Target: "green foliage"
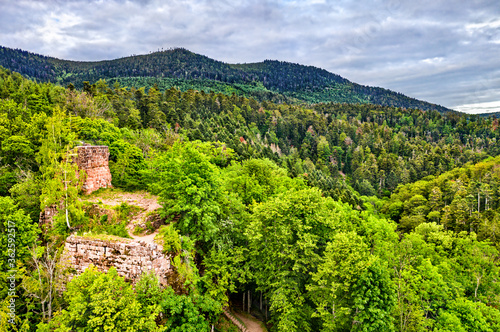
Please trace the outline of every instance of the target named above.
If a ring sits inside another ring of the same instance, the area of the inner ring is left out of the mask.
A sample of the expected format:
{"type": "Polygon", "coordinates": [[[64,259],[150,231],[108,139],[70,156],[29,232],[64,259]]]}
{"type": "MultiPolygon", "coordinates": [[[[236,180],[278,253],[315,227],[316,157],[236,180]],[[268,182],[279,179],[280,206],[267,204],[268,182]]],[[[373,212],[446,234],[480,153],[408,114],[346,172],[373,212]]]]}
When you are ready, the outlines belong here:
{"type": "Polygon", "coordinates": [[[164,253],[169,253],[174,256],[180,253],[182,248],[181,243],[181,237],[175,229],[172,224],[168,224],[170,225],[162,226],[159,230],[159,235],[162,242],[163,248],[164,253]]]}
{"type": "Polygon", "coordinates": [[[177,277],[178,281],[182,284],[182,289],[189,293],[193,292],[197,290],[198,284],[200,277],[198,269],[195,263],[195,256],[196,252],[194,247],[195,243],[187,237],[182,237],[182,249],[181,253],[173,258],[172,265],[177,273],[177,277]]]}
{"type": "Polygon", "coordinates": [[[204,268],[203,283],[207,290],[207,295],[224,305],[229,302],[228,293],[234,293],[237,289],[238,285],[247,281],[248,268],[245,264],[245,250],[239,247],[226,249],[221,251],[214,247],[208,253],[204,259],[203,264],[204,268]]]}
{"type": "MultiPolygon", "coordinates": [[[[372,312],[365,313],[363,304],[369,303],[371,299],[363,297],[361,284],[370,281],[363,278],[369,277],[366,272],[369,266],[373,264],[373,259],[370,255],[367,247],[362,238],[353,232],[336,234],[328,244],[324,253],[324,257],[318,267],[317,271],[312,277],[314,283],[308,287],[314,293],[313,300],[317,304],[318,316],[323,320],[324,331],[341,331],[353,325],[363,324],[364,319],[370,320],[372,312]],[[358,323],[353,324],[355,319],[358,323]],[[358,314],[360,319],[356,319],[358,314]]],[[[376,296],[377,289],[373,288],[371,295],[376,296]]]]}
{"type": "Polygon", "coordinates": [[[498,244],[498,238],[495,231],[498,222],[500,206],[497,193],[500,182],[500,174],[496,168],[500,160],[498,156],[476,164],[454,169],[435,177],[430,177],[398,188],[381,208],[382,212],[394,219],[399,220],[400,228],[408,231],[423,223],[435,222],[443,224],[447,229],[458,231],[474,231],[483,239],[488,239],[498,244]]]}
{"type": "Polygon", "coordinates": [[[156,316],[155,319],[158,320],[160,311],[159,303],[162,301],[163,295],[163,290],[158,279],[152,270],[148,272],[143,272],[140,278],[137,282],[135,286],[135,292],[136,298],[138,302],[141,306],[142,310],[144,316],[156,316]]]}
{"type": "Polygon", "coordinates": [[[345,230],[353,227],[348,223],[358,218],[357,214],[349,208],[329,198],[322,197],[320,191],[316,189],[308,189],[297,191],[288,191],[264,203],[255,206],[252,221],[246,231],[250,253],[249,262],[253,278],[259,289],[265,291],[271,299],[271,310],[277,314],[278,331],[299,330],[311,331],[311,321],[303,316],[314,310],[305,297],[307,285],[311,283],[311,274],[320,265],[321,255],[327,247],[328,241],[336,231],[345,230]]]}
{"type": "Polygon", "coordinates": [[[53,116],[47,119],[46,127],[47,129],[47,136],[42,140],[42,144],[39,152],[37,156],[37,160],[40,164],[40,168],[42,176],[42,186],[40,200],[40,207],[43,211],[46,207],[57,206],[59,214],[55,222],[60,221],[64,217],[67,228],[61,227],[56,228],[58,234],[63,234],[72,228],[69,218],[78,220],[83,214],[81,207],[81,203],[78,199],[78,193],[80,189],[85,175],[81,172],[77,172],[77,165],[71,161],[76,157],[77,153],[73,148],[76,137],[74,133],[70,130],[68,122],[72,119],[66,117],[65,113],[58,108],[55,108],[53,116]]]}
{"type": "Polygon", "coordinates": [[[213,237],[217,230],[218,219],[221,211],[219,201],[221,193],[217,168],[209,162],[208,157],[197,149],[197,143],[186,143],[176,142],[169,151],[159,156],[154,165],[149,171],[149,186],[154,193],[158,191],[162,203],[164,216],[171,218],[178,217],[179,219],[175,226],[180,230],[181,234],[190,235],[193,239],[207,241],[213,237]]]}
{"type": "Polygon", "coordinates": [[[80,331],[108,331],[112,330],[127,331],[150,331],[155,329],[154,316],[142,316],[141,311],[141,305],[136,298],[132,287],[119,276],[113,267],[106,273],[101,273],[91,266],[82,274],[70,282],[64,295],[69,307],[57,314],[49,324],[39,324],[39,331],[68,331],[76,329],[80,331]]]}
{"type": "MultiPolygon", "coordinates": [[[[232,293],[252,294],[254,314],[260,310],[255,300],[260,293],[269,312],[261,312],[275,331],[429,331],[499,331],[498,255],[500,227],[498,120],[467,115],[391,107],[325,103],[313,105],[285,104],[298,98],[319,102],[326,94],[320,87],[328,87],[328,97],[365,103],[364,94],[367,90],[317,69],[276,62],[235,66],[212,62],[182,49],[146,56],[140,70],[151,78],[133,77],[108,62],[106,68],[122,77],[125,85],[144,84],[130,89],[100,81],[82,84],[83,91],[32,82],[0,68],[0,196],[0,204],[5,218],[14,219],[23,229],[17,233],[18,264],[25,288],[18,296],[19,323],[27,330],[43,321],[39,330],[156,330],[209,330],[232,293]],[[67,284],[64,309],[51,322],[38,312],[42,305],[28,294],[47,294],[46,277],[39,288],[35,287],[39,271],[29,261],[57,256],[32,254],[27,251],[36,240],[37,230],[25,211],[36,221],[41,207],[62,202],[51,232],[66,235],[69,224],[92,237],[115,242],[127,234],[126,224],[138,210],[124,203],[111,214],[83,215],[77,191],[79,180],[71,163],[72,148],[79,141],[110,146],[110,164],[114,185],[129,189],[145,186],[160,197],[164,215],[173,222],[159,231],[166,251],[171,254],[173,272],[166,277],[173,288],[163,289],[152,274],[141,277],[135,291],[111,270],[106,276],[91,270],[67,284]],[[159,64],[169,57],[180,61],[156,72],[146,65],[152,58],[159,64]],[[200,68],[178,68],[187,59],[200,68]],[[177,77],[155,78],[163,69],[177,77]],[[262,75],[269,75],[266,85],[259,82],[262,75]],[[240,80],[244,71],[253,82],[240,80]]],[[[94,64],[77,63],[78,70],[62,78],[82,79],[94,64]]],[[[379,102],[391,104],[390,92],[372,91],[379,102]]],[[[51,72],[36,72],[47,80],[65,62],[59,62],[51,72]]],[[[0,327],[6,312],[4,306],[0,311],[0,327]]],[[[102,66],[90,75],[97,78],[102,66]]]]}
{"type": "MultiPolygon", "coordinates": [[[[78,224],[77,223],[79,234],[89,233],[94,234],[104,234],[117,236],[127,238],[131,238],[128,233],[127,226],[132,216],[142,210],[140,207],[131,205],[125,202],[111,209],[110,207],[104,207],[104,215],[101,211],[95,211],[96,203],[85,202],[83,209],[85,210],[85,216],[81,218],[78,224]],[[106,208],[110,209],[106,212],[106,208]]],[[[98,210],[101,206],[97,205],[98,210]]]]}
{"type": "Polygon", "coordinates": [[[32,223],[31,219],[23,210],[19,208],[10,197],[0,197],[0,278],[2,282],[0,286],[0,294],[2,294],[2,298],[6,298],[7,294],[7,284],[6,279],[8,270],[16,270],[19,264],[27,263],[26,262],[30,256],[30,249],[36,242],[38,237],[39,231],[37,224],[32,223]]]}
{"type": "MultiPolygon", "coordinates": [[[[91,143],[95,145],[110,145],[119,139],[120,139],[121,135],[119,128],[115,127],[114,125],[103,119],[82,118],[73,118],[73,127],[75,132],[81,140],[91,143]]],[[[110,149],[110,154],[116,158],[117,153],[113,154],[110,149]]]]}
{"type": "Polygon", "coordinates": [[[25,172],[20,181],[14,185],[12,187],[9,191],[13,199],[15,200],[19,207],[26,211],[30,216],[33,221],[38,221],[40,213],[40,204],[41,186],[41,182],[39,176],[33,172],[25,172]]]}
{"type": "Polygon", "coordinates": [[[446,311],[442,311],[437,321],[436,327],[435,331],[475,331],[490,332],[497,331],[500,325],[500,312],[497,310],[487,306],[483,303],[479,302],[475,302],[462,298],[458,298],[450,303],[450,308],[446,311]]]}
{"type": "Polygon", "coordinates": [[[391,281],[389,272],[386,266],[381,266],[381,262],[374,261],[359,277],[352,288],[352,294],[355,310],[355,314],[353,318],[354,326],[352,330],[357,331],[394,331],[392,312],[395,307],[396,301],[394,286],[391,281]]]}
{"type": "Polygon", "coordinates": [[[271,197],[292,189],[302,189],[305,187],[302,179],[292,179],[288,177],[285,169],[277,167],[271,160],[266,159],[262,160],[254,159],[250,159],[238,164],[236,163],[225,169],[222,175],[227,190],[236,193],[241,201],[246,205],[250,205],[254,203],[259,203],[267,200],[271,197]]]}
{"type": "Polygon", "coordinates": [[[144,157],[140,149],[134,145],[120,139],[112,143],[109,148],[110,150],[110,161],[109,165],[112,176],[112,184],[115,186],[127,189],[136,189],[141,188],[141,172],[145,167],[144,157]]]}
{"type": "Polygon", "coordinates": [[[167,331],[173,331],[177,332],[184,331],[210,331],[210,326],[215,322],[215,318],[221,309],[219,304],[209,297],[203,296],[197,294],[187,295],[176,295],[172,288],[166,288],[163,295],[162,302],[160,303],[162,312],[167,317],[165,324],[167,331]]]}
{"type": "Polygon", "coordinates": [[[385,89],[365,86],[353,83],[339,76],[318,68],[279,61],[266,60],[260,63],[231,65],[202,56],[181,48],[155,52],[148,55],[134,56],[105,62],[75,62],[46,57],[24,51],[0,47],[0,65],[32,78],[44,81],[57,82],[65,86],[71,83],[92,95],[98,91],[97,84],[90,86],[88,82],[97,82],[103,78],[125,86],[159,88],[165,90],[171,87],[176,87],[182,90],[195,89],[200,91],[242,95],[260,100],[297,100],[310,103],[334,102],[341,103],[367,103],[408,108],[417,108],[425,110],[436,109],[443,111],[450,111],[444,107],[417,100],[385,89]]]}

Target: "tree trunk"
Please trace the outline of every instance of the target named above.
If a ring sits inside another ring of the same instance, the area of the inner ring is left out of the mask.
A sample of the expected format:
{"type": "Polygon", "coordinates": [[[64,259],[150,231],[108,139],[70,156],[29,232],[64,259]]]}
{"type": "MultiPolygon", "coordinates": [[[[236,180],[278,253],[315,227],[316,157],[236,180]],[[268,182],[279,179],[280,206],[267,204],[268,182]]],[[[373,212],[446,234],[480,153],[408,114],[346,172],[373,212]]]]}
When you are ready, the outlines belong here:
{"type": "Polygon", "coordinates": [[[243,299],[242,310],[245,311],[245,292],[243,292],[243,299]]]}
{"type": "Polygon", "coordinates": [[[480,192],[478,189],[478,214],[480,211],[480,192]]]}
{"type": "Polygon", "coordinates": [[[475,294],[475,299],[477,299],[477,293],[480,283],[480,279],[481,281],[482,276],[476,276],[476,279],[477,281],[474,294],[475,294]]]}
{"type": "MultiPolygon", "coordinates": [[[[71,231],[70,223],[69,225],[68,210],[67,203],[68,199],[68,195],[67,180],[67,172],[65,168],[64,172],[65,178],[65,207],[66,223],[69,231],[70,229],[71,231]]],[[[66,164],[67,166],[67,162],[66,160],[66,164]]]]}
{"type": "Polygon", "coordinates": [[[260,310],[262,313],[262,290],[260,293],[260,310]]]}
{"type": "Polygon", "coordinates": [[[248,311],[246,312],[250,313],[251,307],[251,293],[249,289],[248,294],[248,304],[247,302],[248,311]]]}

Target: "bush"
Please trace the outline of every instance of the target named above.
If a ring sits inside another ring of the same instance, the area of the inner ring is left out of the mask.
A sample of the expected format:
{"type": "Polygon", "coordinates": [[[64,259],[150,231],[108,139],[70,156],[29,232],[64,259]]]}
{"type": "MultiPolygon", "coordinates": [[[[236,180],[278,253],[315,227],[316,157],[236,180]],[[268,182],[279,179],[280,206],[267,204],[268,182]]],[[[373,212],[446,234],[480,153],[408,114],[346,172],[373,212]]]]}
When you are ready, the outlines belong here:
{"type": "Polygon", "coordinates": [[[146,166],[142,152],[138,147],[120,139],[114,142],[110,146],[110,160],[109,165],[112,176],[112,182],[113,186],[124,188],[130,190],[137,189],[142,185],[141,176],[141,171],[145,169],[146,166]]]}
{"type": "Polygon", "coordinates": [[[166,226],[162,226],[159,231],[159,235],[163,242],[163,252],[175,255],[179,254],[182,248],[181,242],[181,238],[179,234],[175,229],[172,224],[166,226]]]}

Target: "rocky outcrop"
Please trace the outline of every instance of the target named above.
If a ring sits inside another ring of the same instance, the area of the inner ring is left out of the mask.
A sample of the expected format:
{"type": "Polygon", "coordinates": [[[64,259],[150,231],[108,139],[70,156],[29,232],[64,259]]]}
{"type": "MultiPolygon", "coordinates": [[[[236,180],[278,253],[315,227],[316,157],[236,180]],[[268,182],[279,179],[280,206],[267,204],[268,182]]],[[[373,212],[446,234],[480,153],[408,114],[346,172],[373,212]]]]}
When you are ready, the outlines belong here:
{"type": "Polygon", "coordinates": [[[109,162],[109,151],[108,146],[92,146],[77,146],[78,156],[76,161],[79,170],[84,170],[86,173],[86,178],[84,183],[82,189],[85,194],[89,194],[98,189],[111,187],[111,175],[108,162],[109,162]]]}
{"type": "Polygon", "coordinates": [[[111,267],[115,267],[119,275],[134,283],[140,277],[142,273],[153,270],[162,284],[167,284],[167,276],[171,271],[170,258],[162,252],[162,246],[152,243],[148,243],[141,241],[135,241],[124,238],[105,240],[76,236],[72,235],[66,239],[64,256],[65,262],[75,269],[77,275],[81,274],[92,263],[98,270],[104,272],[108,271],[111,267]]]}

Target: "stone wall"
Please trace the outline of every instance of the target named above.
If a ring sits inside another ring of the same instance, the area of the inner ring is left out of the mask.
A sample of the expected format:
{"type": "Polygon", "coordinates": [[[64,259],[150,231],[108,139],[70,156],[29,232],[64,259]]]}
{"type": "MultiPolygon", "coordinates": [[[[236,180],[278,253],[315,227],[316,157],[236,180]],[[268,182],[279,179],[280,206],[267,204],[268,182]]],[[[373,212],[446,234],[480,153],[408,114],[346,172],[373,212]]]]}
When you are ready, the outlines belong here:
{"type": "Polygon", "coordinates": [[[123,277],[128,281],[135,282],[141,276],[142,272],[153,270],[162,284],[167,284],[167,275],[171,272],[170,257],[162,253],[162,246],[156,244],[126,239],[121,239],[118,241],[108,241],[76,236],[72,235],[66,239],[64,256],[67,263],[73,267],[78,275],[82,273],[92,264],[100,271],[104,272],[108,271],[110,267],[115,267],[119,275],[123,277]]]}
{"type": "Polygon", "coordinates": [[[78,146],[77,149],[78,153],[77,164],[79,169],[86,171],[86,179],[82,187],[82,189],[85,194],[89,194],[100,188],[104,188],[111,187],[111,175],[108,164],[109,158],[109,150],[107,146],[78,146]]]}
{"type": "Polygon", "coordinates": [[[43,210],[40,213],[39,220],[39,224],[40,226],[47,225],[52,225],[54,216],[58,213],[58,209],[56,205],[52,205],[47,207],[43,210]]]}

